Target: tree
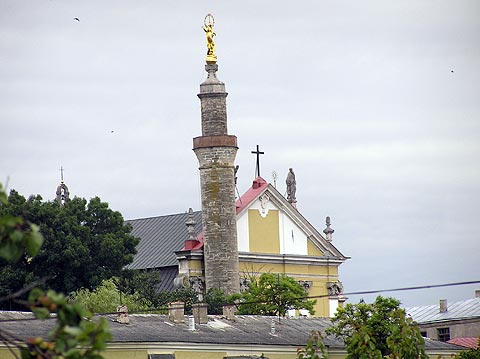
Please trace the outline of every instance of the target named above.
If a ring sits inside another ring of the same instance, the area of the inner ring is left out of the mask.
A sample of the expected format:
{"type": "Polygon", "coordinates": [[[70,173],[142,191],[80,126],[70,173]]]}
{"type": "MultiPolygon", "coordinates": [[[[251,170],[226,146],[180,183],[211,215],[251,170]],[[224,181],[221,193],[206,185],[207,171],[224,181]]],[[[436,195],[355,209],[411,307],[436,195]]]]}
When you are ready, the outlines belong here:
{"type": "Polygon", "coordinates": [[[424,341],[416,324],[411,318],[406,317],[404,310],[399,307],[400,302],[393,298],[385,298],[378,296],[373,304],[360,303],[355,305],[349,303],[343,308],[339,308],[336,314],[332,319],[332,327],[327,329],[327,334],[332,334],[345,341],[348,359],[380,359],[384,358],[399,359],[427,359],[424,348],[424,341]]]}
{"type": "Polygon", "coordinates": [[[161,275],[159,270],[155,269],[146,270],[130,269],[126,269],[122,272],[122,276],[115,281],[118,288],[122,293],[134,295],[136,293],[141,297],[145,298],[151,303],[152,307],[159,307],[165,304],[166,302],[165,294],[159,291],[161,280],[161,275]]]}
{"type": "Polygon", "coordinates": [[[124,270],[121,277],[118,281],[118,288],[125,293],[136,294],[148,301],[151,305],[151,309],[158,309],[161,311],[165,310],[170,302],[180,301],[184,302],[186,313],[192,313],[192,304],[198,303],[198,293],[191,287],[174,289],[174,291],[160,291],[161,277],[160,271],[156,270],[124,270]]]}
{"type": "Polygon", "coordinates": [[[297,348],[297,359],[328,359],[328,352],[326,347],[323,342],[323,338],[322,333],[318,331],[319,332],[312,331],[305,348],[297,348]]]}
{"type": "Polygon", "coordinates": [[[303,287],[294,279],[284,274],[263,273],[258,278],[251,276],[248,290],[239,294],[235,294],[228,297],[229,301],[239,300],[238,314],[275,315],[279,315],[284,316],[288,309],[307,309],[313,314],[314,312],[313,307],[316,301],[306,299],[307,295],[303,287]]]}
{"type": "MultiPolygon", "coordinates": [[[[36,318],[43,319],[49,317],[52,312],[57,317],[55,327],[50,331],[46,340],[40,337],[29,338],[24,344],[9,333],[0,329],[0,341],[18,358],[13,348],[17,348],[20,352],[23,359],[44,358],[99,359],[106,345],[106,341],[110,339],[107,321],[102,317],[96,322],[92,321],[92,315],[78,304],[72,305],[68,304],[64,295],[51,290],[45,292],[35,287],[30,293],[28,302],[24,304],[31,309],[36,318]]],[[[0,218],[0,256],[8,263],[17,261],[23,256],[30,260],[37,254],[43,242],[43,237],[36,225],[30,223],[22,217],[16,217],[9,214],[2,214],[0,218]]],[[[6,296],[0,297],[0,304],[8,299],[16,300],[24,292],[29,292],[27,287],[15,293],[11,293],[6,296]]],[[[0,210],[9,204],[0,183],[0,210]]]]}
{"type": "Polygon", "coordinates": [[[210,288],[207,292],[205,296],[205,301],[208,306],[207,310],[209,314],[215,315],[219,315],[223,314],[223,307],[227,302],[227,297],[222,289],[218,288],[210,288]]]}
{"type": "MultiPolygon", "coordinates": [[[[46,286],[60,292],[69,293],[81,288],[94,289],[105,279],[120,275],[124,266],[132,262],[138,240],[130,234],[131,228],[125,224],[122,215],[118,212],[109,209],[108,204],[103,202],[97,196],[88,202],[84,199],[77,197],[61,205],[56,202],[44,202],[40,196],[32,196],[27,200],[12,189],[8,199],[8,203],[0,207],[0,216],[11,217],[20,217],[27,222],[37,223],[45,242],[36,256],[24,255],[15,263],[9,263],[0,258],[0,296],[16,291],[28,284],[46,276],[46,286]]],[[[5,304],[3,308],[8,308],[5,304]]]]}
{"type": "Polygon", "coordinates": [[[122,305],[128,306],[129,311],[140,311],[154,308],[151,303],[147,298],[143,297],[137,292],[129,293],[125,293],[120,290],[115,282],[119,282],[114,278],[102,281],[101,285],[91,291],[83,288],[78,290],[69,297],[69,302],[81,304],[90,311],[94,313],[105,313],[117,311],[117,306],[122,305]]]}

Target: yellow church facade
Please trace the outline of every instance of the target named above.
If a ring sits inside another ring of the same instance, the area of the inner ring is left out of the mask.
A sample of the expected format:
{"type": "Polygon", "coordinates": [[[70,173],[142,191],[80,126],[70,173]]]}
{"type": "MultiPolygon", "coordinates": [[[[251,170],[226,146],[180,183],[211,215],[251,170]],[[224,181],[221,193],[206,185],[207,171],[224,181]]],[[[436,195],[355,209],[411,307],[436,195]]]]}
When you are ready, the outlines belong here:
{"type": "MultiPolygon", "coordinates": [[[[343,289],[339,276],[339,265],[348,259],[328,240],[307,221],[294,206],[290,203],[270,184],[261,177],[257,177],[250,188],[236,201],[237,217],[237,234],[241,289],[246,289],[250,278],[265,273],[285,274],[296,279],[305,289],[308,296],[317,300],[314,316],[325,317],[333,316],[337,308],[344,302],[343,289]]],[[[187,285],[203,278],[204,268],[202,251],[203,239],[201,234],[193,241],[187,241],[182,251],[176,252],[179,263],[179,278],[187,285]]],[[[310,314],[291,311],[289,315],[310,314]]]]}

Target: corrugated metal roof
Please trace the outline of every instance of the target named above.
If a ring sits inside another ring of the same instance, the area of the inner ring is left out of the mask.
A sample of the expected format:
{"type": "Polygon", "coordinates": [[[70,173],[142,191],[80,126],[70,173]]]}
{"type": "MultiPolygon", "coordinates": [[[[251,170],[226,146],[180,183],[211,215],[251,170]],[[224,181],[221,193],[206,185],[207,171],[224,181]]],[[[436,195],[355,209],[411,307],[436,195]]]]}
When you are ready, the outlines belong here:
{"type": "MultiPolygon", "coordinates": [[[[195,332],[189,331],[187,321],[180,323],[170,323],[166,315],[144,314],[129,314],[130,323],[127,325],[114,322],[115,316],[108,316],[112,338],[111,343],[179,343],[183,344],[192,343],[234,345],[239,344],[246,345],[305,346],[312,330],[319,330],[324,331],[331,323],[330,318],[280,318],[276,317],[237,315],[234,320],[227,320],[221,316],[209,316],[208,324],[197,324],[195,332]],[[273,319],[275,326],[275,335],[270,334],[273,319]]],[[[45,336],[56,322],[49,320],[40,320],[18,321],[2,321],[2,329],[10,332],[23,341],[30,337],[45,336]]],[[[454,345],[425,338],[425,349],[435,351],[457,352],[463,348],[454,345]]],[[[344,350],[345,346],[343,342],[332,336],[325,336],[324,343],[330,349],[344,350]]],[[[0,319],[3,319],[4,312],[0,312],[0,319]]],[[[7,318],[12,318],[10,313],[7,318]]]]}
{"type": "MultiPolygon", "coordinates": [[[[174,251],[182,249],[185,240],[188,239],[188,232],[185,223],[188,219],[188,213],[177,214],[139,219],[126,220],[132,227],[132,235],[141,239],[136,248],[137,252],[132,263],[126,267],[130,269],[144,269],[178,265],[174,251]]],[[[193,212],[193,217],[196,222],[195,231],[197,234],[202,231],[201,215],[201,211],[193,212]]]]}
{"type": "MultiPolygon", "coordinates": [[[[127,220],[126,222],[132,225],[132,235],[140,238],[140,243],[136,246],[137,252],[132,263],[126,267],[129,269],[143,269],[158,268],[177,265],[176,257],[174,252],[183,249],[185,241],[188,237],[187,227],[185,223],[188,219],[188,213],[170,215],[138,219],[127,220]]],[[[252,186],[241,198],[236,200],[237,211],[237,215],[243,210],[265,190],[269,185],[273,195],[277,194],[286,203],[285,199],[261,177],[257,177],[252,186]]],[[[335,256],[337,256],[342,259],[347,259],[332,243],[327,242],[323,239],[322,245],[335,256]]],[[[201,211],[193,212],[194,220],[196,221],[195,230],[196,236],[202,233],[201,215],[201,211]]],[[[323,238],[321,234],[302,216],[299,212],[295,211],[299,221],[304,223],[315,233],[317,238],[323,238]]],[[[193,249],[201,248],[203,243],[197,246],[193,249]]]]}
{"type": "Polygon", "coordinates": [[[479,344],[479,338],[473,337],[467,337],[463,338],[454,338],[450,340],[447,341],[447,343],[462,346],[467,348],[471,348],[475,349],[479,347],[478,342],[479,344]]]}
{"type": "Polygon", "coordinates": [[[159,269],[161,281],[159,286],[158,288],[158,292],[171,291],[175,290],[174,285],[174,280],[178,274],[178,266],[174,266],[170,267],[166,267],[162,268],[159,269]]]}
{"type": "Polygon", "coordinates": [[[480,298],[474,298],[466,300],[447,304],[448,311],[441,313],[439,309],[439,304],[426,306],[419,306],[406,308],[406,311],[418,324],[442,321],[457,320],[480,317],[480,298]]]}

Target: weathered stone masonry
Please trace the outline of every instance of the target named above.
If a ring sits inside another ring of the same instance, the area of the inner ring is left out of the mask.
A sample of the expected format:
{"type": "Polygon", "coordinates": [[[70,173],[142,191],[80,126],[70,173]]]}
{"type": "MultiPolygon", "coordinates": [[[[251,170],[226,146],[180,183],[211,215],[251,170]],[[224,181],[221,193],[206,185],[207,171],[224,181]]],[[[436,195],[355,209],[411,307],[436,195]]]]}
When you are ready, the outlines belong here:
{"type": "Polygon", "coordinates": [[[193,147],[199,163],[202,205],[202,222],[204,233],[204,257],[206,289],[215,288],[221,288],[227,293],[239,292],[239,272],[234,179],[234,162],[237,150],[237,140],[235,136],[228,135],[227,128],[226,98],[225,85],[216,78],[216,72],[219,67],[215,64],[207,64],[205,68],[208,73],[206,81],[201,84],[199,97],[201,101],[202,135],[193,139],[193,147]]]}

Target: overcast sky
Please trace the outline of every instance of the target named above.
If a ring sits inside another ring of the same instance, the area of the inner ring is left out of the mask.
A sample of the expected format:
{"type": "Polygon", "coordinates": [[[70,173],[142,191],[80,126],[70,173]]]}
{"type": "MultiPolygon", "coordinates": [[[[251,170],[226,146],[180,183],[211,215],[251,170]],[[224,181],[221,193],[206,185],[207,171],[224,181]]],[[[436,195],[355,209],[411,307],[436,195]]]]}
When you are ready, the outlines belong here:
{"type": "MultiPolygon", "coordinates": [[[[226,83],[229,133],[238,136],[239,192],[246,192],[254,177],[255,157],[250,153],[258,143],[265,154],[261,159],[261,176],[273,183],[272,172],[278,173],[277,188],[283,194],[289,166],[296,172],[298,209],[320,231],[325,228],[325,216],[331,215],[335,246],[350,259],[339,268],[345,292],[480,280],[480,4],[479,0],[328,1],[188,1],[0,0],[0,181],[24,195],[38,194],[53,200],[63,165],[65,181],[72,195],[88,198],[98,196],[129,219],[200,210],[198,163],[192,149],[192,138],[201,135],[199,85],[204,80],[205,36],[201,28],[206,13],[214,14],[219,79],[226,83]]],[[[437,304],[439,299],[454,301],[472,298],[480,284],[439,289],[390,293],[407,305],[437,304]]],[[[370,300],[375,296],[350,296],[351,301],[370,300]]]]}

